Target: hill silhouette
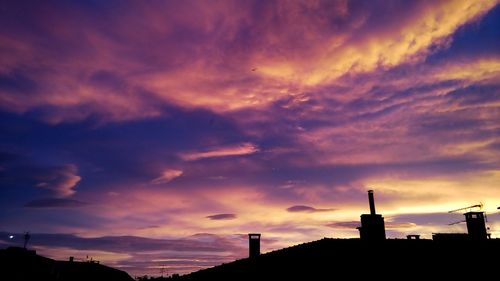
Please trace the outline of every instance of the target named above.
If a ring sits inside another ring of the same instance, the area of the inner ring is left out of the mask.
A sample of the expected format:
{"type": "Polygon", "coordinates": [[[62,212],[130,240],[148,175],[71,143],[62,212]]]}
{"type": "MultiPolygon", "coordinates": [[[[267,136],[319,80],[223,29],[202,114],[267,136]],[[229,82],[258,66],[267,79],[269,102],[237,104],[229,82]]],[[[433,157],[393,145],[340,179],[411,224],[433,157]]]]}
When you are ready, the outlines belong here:
{"type": "Polygon", "coordinates": [[[500,239],[492,239],[481,241],[466,240],[458,241],[438,241],[422,239],[417,240],[395,239],[389,239],[381,241],[365,241],[358,239],[339,239],[325,238],[320,240],[299,245],[275,251],[255,257],[243,259],[211,268],[198,271],[180,277],[180,280],[190,281],[195,280],[343,280],[348,277],[355,280],[363,277],[372,280],[385,280],[389,279],[406,280],[424,280],[441,278],[448,280],[455,278],[490,278],[497,275],[496,269],[500,263],[497,256],[500,251],[500,239]]]}
{"type": "Polygon", "coordinates": [[[0,250],[0,261],[1,267],[0,280],[13,281],[34,281],[38,280],[49,281],[87,281],[92,280],[115,281],[131,281],[133,280],[126,272],[93,262],[59,261],[37,255],[35,251],[16,247],[8,247],[10,248],[0,250]]]}

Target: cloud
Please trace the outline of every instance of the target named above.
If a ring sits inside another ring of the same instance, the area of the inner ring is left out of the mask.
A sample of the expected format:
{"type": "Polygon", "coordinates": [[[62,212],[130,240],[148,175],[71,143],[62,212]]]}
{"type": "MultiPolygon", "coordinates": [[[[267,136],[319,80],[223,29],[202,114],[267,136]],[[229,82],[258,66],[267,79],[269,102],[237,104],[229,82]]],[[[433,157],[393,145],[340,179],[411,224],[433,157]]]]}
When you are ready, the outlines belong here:
{"type": "Polygon", "coordinates": [[[15,27],[1,30],[0,37],[5,55],[2,59],[0,97],[3,110],[18,113],[40,111],[44,120],[53,124],[80,121],[92,117],[111,122],[157,117],[168,113],[162,108],[168,103],[190,108],[204,107],[219,112],[248,108],[264,107],[282,98],[330,84],[346,74],[353,75],[420,61],[437,50],[446,49],[452,41],[451,36],[461,26],[479,18],[497,4],[493,1],[399,2],[371,1],[367,3],[351,3],[346,1],[303,3],[272,1],[247,1],[244,5],[226,2],[215,5],[204,3],[191,4],[182,2],[145,4],[132,2],[122,5],[117,15],[112,5],[98,5],[92,8],[76,3],[50,6],[50,13],[36,13],[41,7],[36,4],[30,5],[30,10],[12,3],[8,6],[0,24],[15,27]],[[14,11],[20,10],[29,15],[28,20],[19,24],[14,11]],[[33,61],[43,61],[42,65],[34,68],[33,61]],[[38,27],[34,35],[32,26],[38,27]],[[304,38],[296,34],[307,34],[304,38]]]}
{"type": "MultiPolygon", "coordinates": [[[[342,229],[342,228],[351,229],[355,229],[361,225],[362,224],[358,221],[346,221],[342,222],[334,222],[326,224],[325,226],[333,228],[342,229]]],[[[412,222],[397,222],[385,221],[385,228],[388,229],[401,229],[414,228],[418,225],[412,222]]]]}
{"type": "Polygon", "coordinates": [[[332,222],[325,225],[332,228],[340,228],[355,229],[361,225],[362,224],[358,221],[346,221],[342,222],[332,222]]]}
{"type": "Polygon", "coordinates": [[[39,181],[36,185],[36,187],[49,190],[54,193],[57,197],[68,197],[76,193],[75,187],[82,178],[78,175],[78,169],[76,165],[72,164],[67,164],[65,165],[56,167],[48,169],[37,177],[38,181],[39,181]]]}
{"type": "Polygon", "coordinates": [[[176,178],[181,176],[183,173],[183,171],[181,170],[171,169],[167,169],[162,172],[161,176],[160,176],[156,178],[151,181],[152,184],[165,184],[171,181],[176,178]]]}
{"type": "Polygon", "coordinates": [[[385,223],[386,228],[389,229],[401,229],[410,228],[414,228],[418,225],[412,222],[393,222],[389,221],[385,223]]]}
{"type": "Polygon", "coordinates": [[[71,199],[55,198],[44,198],[46,199],[41,199],[33,200],[25,204],[24,206],[30,208],[76,208],[81,207],[87,205],[87,203],[76,200],[71,199]]]}
{"type": "Polygon", "coordinates": [[[208,216],[205,217],[211,220],[232,220],[237,218],[238,217],[234,214],[217,214],[208,216]]]}
{"type": "Polygon", "coordinates": [[[289,212],[305,212],[309,213],[318,212],[323,212],[334,211],[335,209],[330,208],[324,209],[320,209],[309,206],[301,205],[295,205],[285,209],[289,212]]]}
{"type": "Polygon", "coordinates": [[[183,160],[188,161],[194,161],[206,158],[212,158],[232,156],[239,156],[251,154],[258,152],[259,148],[255,145],[251,143],[243,143],[238,145],[217,147],[204,151],[197,151],[193,152],[181,153],[180,156],[183,160]]]}
{"type": "MultiPolygon", "coordinates": [[[[87,255],[107,265],[122,269],[132,274],[148,273],[157,274],[157,269],[167,265],[170,270],[176,273],[185,273],[200,269],[217,265],[245,257],[247,250],[246,240],[234,239],[230,236],[226,236],[211,234],[199,234],[177,239],[158,239],[135,236],[115,236],[81,237],[73,234],[55,233],[31,233],[30,247],[35,248],[39,254],[53,258],[63,260],[70,256],[74,256],[76,260],[85,260],[87,255]],[[149,273],[148,268],[153,268],[149,273]]],[[[23,233],[14,233],[0,232],[0,243],[7,245],[22,245],[23,233]],[[11,234],[14,238],[10,239],[11,234]]]]}
{"type": "MultiPolygon", "coordinates": [[[[159,239],[131,236],[107,236],[91,238],[87,238],[69,234],[56,233],[52,234],[36,233],[31,233],[33,246],[42,246],[63,247],[81,250],[97,250],[120,253],[158,251],[171,251],[188,252],[192,251],[213,252],[222,252],[239,250],[239,246],[233,244],[226,238],[216,235],[212,235],[210,240],[202,239],[199,237],[193,237],[174,239],[159,239]]],[[[1,233],[0,238],[7,242],[8,237],[7,233],[1,233]]],[[[22,234],[13,234],[17,237],[22,237],[22,234]]]]}
{"type": "MultiPolygon", "coordinates": [[[[499,200],[500,141],[498,131],[500,57],[497,46],[499,5],[492,1],[263,1],[192,3],[188,1],[143,3],[130,1],[117,6],[104,1],[90,5],[75,1],[59,5],[33,3],[23,6],[14,1],[0,10],[0,120],[0,146],[10,153],[0,153],[0,213],[16,215],[1,217],[2,223],[18,230],[28,223],[45,232],[64,231],[95,237],[109,237],[110,231],[140,237],[171,237],[173,241],[188,234],[208,231],[218,234],[257,231],[277,241],[268,250],[327,236],[333,231],[324,226],[326,216],[335,228],[335,237],[358,237],[359,214],[367,211],[366,188],[376,188],[377,208],[397,231],[388,230],[388,236],[409,231],[429,234],[455,219],[442,216],[396,217],[403,213],[442,212],[479,201],[496,207],[499,200]],[[215,224],[208,216],[215,210],[232,210],[238,219],[215,224]],[[81,201],[92,202],[92,208],[71,208],[69,195],[83,189],[81,201]],[[34,212],[34,206],[68,206],[63,212],[34,212]],[[314,213],[323,210],[313,206],[334,206],[343,212],[314,213]],[[47,191],[51,201],[34,200],[47,191]],[[74,170],[53,163],[74,163],[74,170]]],[[[182,251],[187,256],[174,255],[179,261],[167,260],[173,251],[149,254],[129,246],[131,260],[119,260],[125,265],[148,268],[148,261],[161,258],[181,271],[209,265],[211,259],[223,262],[237,257],[233,251],[204,254],[182,251]]],[[[246,240],[239,241],[242,251],[245,257],[246,240]]]]}

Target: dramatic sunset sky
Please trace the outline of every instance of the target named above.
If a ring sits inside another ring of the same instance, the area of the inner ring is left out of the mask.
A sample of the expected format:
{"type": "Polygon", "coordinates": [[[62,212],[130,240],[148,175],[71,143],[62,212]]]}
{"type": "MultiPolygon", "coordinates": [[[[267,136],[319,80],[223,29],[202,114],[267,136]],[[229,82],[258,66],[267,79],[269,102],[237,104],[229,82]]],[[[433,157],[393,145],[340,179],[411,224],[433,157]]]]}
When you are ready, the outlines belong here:
{"type": "Polygon", "coordinates": [[[483,202],[493,237],[500,237],[500,100],[500,5],[498,1],[246,1],[91,1],[20,1],[0,1],[0,248],[22,244],[22,232],[32,232],[30,247],[49,257],[66,260],[70,255],[81,261],[88,256],[134,275],[145,274],[159,275],[159,268],[165,266],[169,273],[185,273],[247,256],[247,232],[261,232],[263,252],[326,237],[358,237],[359,214],[368,213],[367,189],[374,189],[378,212],[385,216],[388,238],[401,238],[414,233],[430,239],[432,232],[465,232],[464,224],[447,225],[463,219],[462,213],[448,214],[449,210],[483,202]]]}

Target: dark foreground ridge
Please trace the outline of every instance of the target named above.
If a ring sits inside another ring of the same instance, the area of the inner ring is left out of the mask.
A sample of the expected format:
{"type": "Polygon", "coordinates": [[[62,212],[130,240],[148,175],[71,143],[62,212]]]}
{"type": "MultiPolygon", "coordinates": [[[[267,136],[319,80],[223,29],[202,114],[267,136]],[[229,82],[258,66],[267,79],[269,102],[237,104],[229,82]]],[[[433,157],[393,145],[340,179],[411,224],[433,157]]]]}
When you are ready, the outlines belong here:
{"type": "Polygon", "coordinates": [[[106,266],[93,262],[59,261],[37,255],[35,251],[16,247],[11,247],[6,249],[0,249],[0,266],[1,264],[0,280],[11,281],[23,281],[27,280],[32,281],[84,281],[97,280],[110,281],[131,281],[133,280],[126,272],[106,266]]]}
{"type": "Polygon", "coordinates": [[[381,241],[365,241],[358,239],[337,239],[325,238],[320,240],[275,251],[255,257],[243,259],[211,268],[198,271],[180,277],[180,280],[311,280],[358,280],[362,277],[368,280],[436,280],[441,277],[444,281],[456,278],[463,281],[465,277],[473,279],[497,280],[498,276],[500,245],[500,239],[490,239],[483,241],[439,241],[423,239],[416,240],[396,239],[389,239],[381,241]]]}

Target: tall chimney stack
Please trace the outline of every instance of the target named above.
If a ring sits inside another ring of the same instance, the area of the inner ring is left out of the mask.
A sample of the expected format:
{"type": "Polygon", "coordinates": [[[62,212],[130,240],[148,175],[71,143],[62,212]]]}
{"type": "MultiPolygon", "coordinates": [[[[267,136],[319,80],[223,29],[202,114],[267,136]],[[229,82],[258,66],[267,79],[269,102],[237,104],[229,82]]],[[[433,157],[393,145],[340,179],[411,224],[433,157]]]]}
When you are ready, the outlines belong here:
{"type": "Polygon", "coordinates": [[[374,198],[373,190],[369,190],[368,193],[370,209],[370,213],[371,215],[375,215],[376,214],[374,198]]]}
{"type": "Polygon", "coordinates": [[[368,194],[370,209],[370,214],[361,214],[361,225],[358,229],[360,233],[360,239],[365,240],[378,241],[386,239],[385,230],[385,225],[383,216],[380,214],[376,214],[374,199],[374,191],[369,189],[368,194]]]}

